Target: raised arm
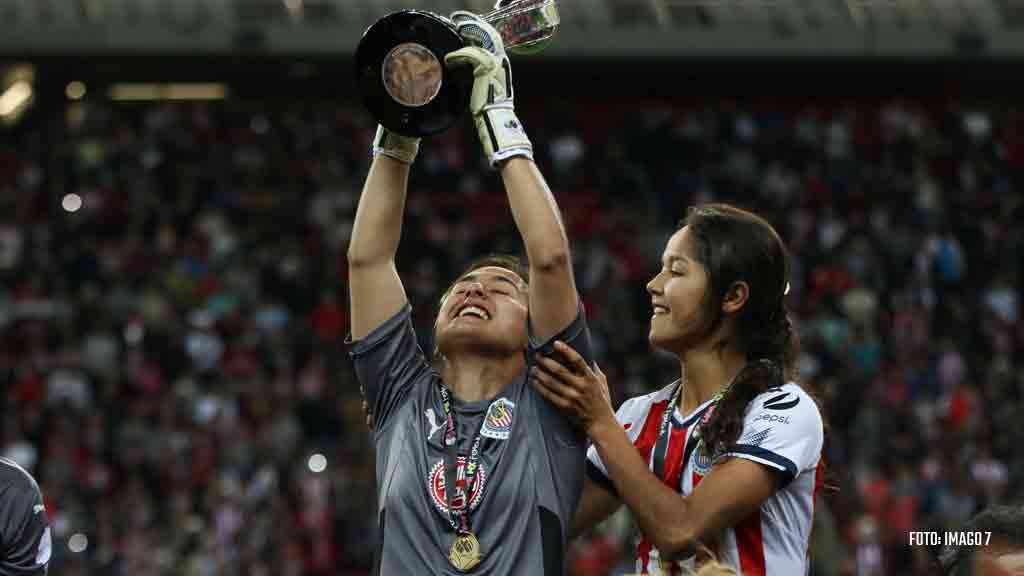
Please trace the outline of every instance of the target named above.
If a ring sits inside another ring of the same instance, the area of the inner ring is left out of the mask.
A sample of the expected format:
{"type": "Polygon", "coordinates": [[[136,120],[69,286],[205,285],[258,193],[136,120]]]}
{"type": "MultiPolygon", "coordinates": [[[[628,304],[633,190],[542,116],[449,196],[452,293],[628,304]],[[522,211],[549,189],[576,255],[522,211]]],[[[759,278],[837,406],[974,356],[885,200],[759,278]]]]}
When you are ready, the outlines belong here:
{"type": "Polygon", "coordinates": [[[532,145],[515,113],[510,65],[499,35],[491,26],[473,14],[457,11],[452,18],[457,23],[460,33],[472,46],[449,54],[446,60],[449,65],[468,65],[473,67],[475,79],[470,105],[479,137],[492,166],[500,168],[515,222],[524,242],[529,262],[531,287],[529,304],[532,336],[544,342],[569,325],[579,310],[568,241],[555,199],[532,158],[532,145]]]}
{"type": "Polygon", "coordinates": [[[578,311],[577,291],[575,285],[568,241],[555,199],[534,162],[526,158],[518,157],[507,160],[502,167],[502,174],[513,215],[525,245],[530,269],[531,288],[529,304],[532,333],[541,342],[558,333],[573,321],[578,311]]]}
{"type": "Polygon", "coordinates": [[[374,144],[374,158],[360,198],[347,253],[349,273],[351,332],[352,340],[358,340],[399,312],[407,302],[407,297],[395,266],[395,257],[400,240],[409,170],[418,148],[418,141],[392,133],[379,127],[374,144]]]}

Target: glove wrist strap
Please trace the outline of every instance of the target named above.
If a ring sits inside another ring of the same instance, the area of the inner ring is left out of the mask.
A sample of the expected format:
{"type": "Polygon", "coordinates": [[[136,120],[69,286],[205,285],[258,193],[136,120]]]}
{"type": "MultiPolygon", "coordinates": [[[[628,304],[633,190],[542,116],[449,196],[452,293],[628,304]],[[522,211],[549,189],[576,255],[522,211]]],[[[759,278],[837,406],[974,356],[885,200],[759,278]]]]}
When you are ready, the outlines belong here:
{"type": "Polygon", "coordinates": [[[412,164],[417,156],[420,139],[407,137],[390,131],[379,125],[374,140],[372,150],[373,157],[380,155],[384,155],[406,164],[412,164]]]}
{"type": "Polygon", "coordinates": [[[533,160],[533,149],[532,144],[514,110],[511,102],[490,105],[483,109],[477,118],[477,125],[478,133],[488,158],[492,167],[496,167],[502,161],[517,156],[523,156],[533,160]]]}

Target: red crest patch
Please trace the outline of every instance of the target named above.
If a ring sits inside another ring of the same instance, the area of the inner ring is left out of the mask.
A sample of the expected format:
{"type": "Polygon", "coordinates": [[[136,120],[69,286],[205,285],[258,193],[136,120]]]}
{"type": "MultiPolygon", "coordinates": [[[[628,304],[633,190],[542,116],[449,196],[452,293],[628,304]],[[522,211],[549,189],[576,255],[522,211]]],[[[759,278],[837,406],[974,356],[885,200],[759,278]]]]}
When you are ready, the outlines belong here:
{"type": "MultiPolygon", "coordinates": [[[[470,511],[475,510],[482,499],[486,480],[486,473],[485,466],[480,462],[472,485],[467,492],[458,486],[451,495],[452,506],[455,511],[465,510],[468,505],[470,511]]],[[[445,501],[445,466],[443,461],[438,461],[431,469],[427,477],[428,489],[435,507],[443,514],[448,514],[448,507],[445,501]]],[[[456,480],[465,480],[465,457],[458,455],[456,480]]]]}

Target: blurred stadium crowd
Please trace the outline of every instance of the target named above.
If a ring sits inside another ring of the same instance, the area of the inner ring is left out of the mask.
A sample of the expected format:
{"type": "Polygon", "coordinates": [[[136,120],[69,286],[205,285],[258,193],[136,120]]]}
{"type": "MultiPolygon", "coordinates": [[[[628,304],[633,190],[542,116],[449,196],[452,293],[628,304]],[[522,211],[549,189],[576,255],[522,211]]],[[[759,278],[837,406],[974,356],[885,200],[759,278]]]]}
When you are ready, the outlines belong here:
{"type": "MultiPolygon", "coordinates": [[[[34,471],[44,491],[54,528],[56,574],[317,576],[369,574],[375,548],[372,450],[343,342],[347,329],[345,250],[367,163],[373,122],[357,103],[261,104],[242,102],[131,105],[88,101],[38,108],[0,139],[0,381],[4,382],[0,451],[34,471]]],[[[519,107],[571,231],[577,274],[601,363],[618,401],[666,384],[678,368],[647,348],[649,298],[644,289],[666,240],[690,204],[708,200],[735,202],[766,214],[787,240],[795,258],[789,302],[802,328],[802,375],[818,389],[828,415],[828,485],[814,533],[815,574],[927,574],[925,550],[907,548],[907,530],[954,528],[984,506],[1020,497],[1024,485],[1024,430],[1018,418],[1024,392],[1024,325],[1020,318],[1024,168],[1024,117],[1001,108],[914,101],[775,103],[617,101],[531,103],[525,97],[519,107]]],[[[399,264],[426,346],[439,293],[468,259],[485,251],[520,250],[499,178],[486,168],[471,130],[464,126],[424,142],[413,174],[399,264]]],[[[631,545],[621,517],[574,545],[576,574],[608,574],[631,545]]]]}

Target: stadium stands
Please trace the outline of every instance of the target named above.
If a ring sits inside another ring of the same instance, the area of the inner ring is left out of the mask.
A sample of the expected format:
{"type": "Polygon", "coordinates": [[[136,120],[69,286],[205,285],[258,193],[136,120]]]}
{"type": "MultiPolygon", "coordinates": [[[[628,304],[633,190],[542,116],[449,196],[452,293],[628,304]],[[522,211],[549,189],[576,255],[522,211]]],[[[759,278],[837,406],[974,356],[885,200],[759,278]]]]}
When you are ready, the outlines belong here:
{"type": "MultiPolygon", "coordinates": [[[[356,388],[342,343],[346,331],[345,246],[368,156],[372,122],[355,102],[116,104],[90,98],[38,107],[0,139],[0,380],[6,382],[0,452],[33,469],[48,500],[56,541],[75,545],[54,545],[56,574],[206,574],[287,575],[368,574],[373,550],[373,462],[356,388]]],[[[816,547],[817,573],[920,573],[923,551],[907,549],[906,530],[958,526],[982,507],[1021,496],[1024,472],[1018,416],[1023,392],[1024,325],[1020,317],[1024,116],[1012,109],[892,99],[866,102],[832,99],[782,106],[697,99],[685,105],[632,100],[644,113],[628,117],[622,102],[544,106],[524,100],[522,114],[572,231],[579,280],[601,360],[617,401],[666,382],[674,369],[647,349],[649,302],[643,288],[665,239],[690,203],[712,199],[736,202],[763,211],[785,235],[797,263],[790,300],[801,325],[803,375],[819,389],[829,418],[829,491],[816,547]],[[885,567],[868,572],[875,557],[885,567]]],[[[487,170],[470,132],[462,127],[423,144],[413,177],[400,262],[426,346],[438,291],[469,257],[489,248],[518,248],[496,175],[487,170]]],[[[576,543],[581,575],[614,564],[621,534],[613,532],[576,543]]]]}

